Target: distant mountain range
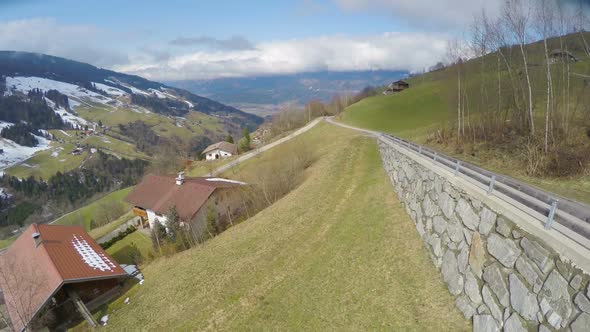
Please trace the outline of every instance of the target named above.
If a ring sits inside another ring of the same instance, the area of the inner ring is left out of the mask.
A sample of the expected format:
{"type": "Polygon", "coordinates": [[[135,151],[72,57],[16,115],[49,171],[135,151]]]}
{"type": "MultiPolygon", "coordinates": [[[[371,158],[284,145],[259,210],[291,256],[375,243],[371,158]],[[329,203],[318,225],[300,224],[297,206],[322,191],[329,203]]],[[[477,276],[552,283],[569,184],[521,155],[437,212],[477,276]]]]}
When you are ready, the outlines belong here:
{"type": "Polygon", "coordinates": [[[129,95],[133,104],[145,107],[157,113],[180,116],[190,111],[195,111],[215,116],[220,116],[231,119],[237,126],[254,128],[263,121],[256,116],[207,98],[202,97],[181,89],[176,88],[157,82],[150,81],[139,76],[129,75],[95,67],[88,64],[57,57],[35,53],[8,51],[0,51],[0,77],[36,77],[64,83],[68,83],[99,94],[109,94],[104,90],[120,91],[129,95]]]}
{"type": "Polygon", "coordinates": [[[209,80],[179,81],[167,82],[170,86],[174,86],[232,105],[251,107],[267,105],[279,105],[286,102],[294,102],[298,104],[304,104],[309,101],[317,99],[327,101],[334,96],[358,92],[368,86],[381,86],[408,75],[408,71],[360,71],[330,72],[325,71],[321,72],[256,77],[234,78],[225,78],[209,80]]]}

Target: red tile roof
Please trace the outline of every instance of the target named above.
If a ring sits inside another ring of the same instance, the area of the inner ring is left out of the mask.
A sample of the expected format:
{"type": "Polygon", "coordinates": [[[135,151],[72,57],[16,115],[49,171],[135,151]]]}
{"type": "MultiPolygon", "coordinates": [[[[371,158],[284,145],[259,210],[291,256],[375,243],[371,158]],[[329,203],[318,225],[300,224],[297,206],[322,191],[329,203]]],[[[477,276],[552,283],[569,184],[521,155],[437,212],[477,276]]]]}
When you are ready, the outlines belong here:
{"type": "Polygon", "coordinates": [[[118,278],[128,274],[79,226],[47,225],[40,225],[32,224],[0,257],[0,283],[11,319],[15,330],[21,331],[54,294],[66,283],[79,282],[102,279],[118,278]],[[33,238],[34,233],[40,233],[41,242],[37,247],[33,238]]]}
{"type": "Polygon", "coordinates": [[[136,206],[154,211],[160,215],[164,215],[168,213],[172,207],[176,207],[177,212],[180,218],[187,221],[191,219],[205,203],[209,197],[216,189],[223,188],[231,188],[239,186],[244,183],[218,178],[209,178],[203,177],[185,178],[183,185],[177,185],[175,176],[162,176],[150,174],[145,177],[125,199],[128,202],[136,206]]]}

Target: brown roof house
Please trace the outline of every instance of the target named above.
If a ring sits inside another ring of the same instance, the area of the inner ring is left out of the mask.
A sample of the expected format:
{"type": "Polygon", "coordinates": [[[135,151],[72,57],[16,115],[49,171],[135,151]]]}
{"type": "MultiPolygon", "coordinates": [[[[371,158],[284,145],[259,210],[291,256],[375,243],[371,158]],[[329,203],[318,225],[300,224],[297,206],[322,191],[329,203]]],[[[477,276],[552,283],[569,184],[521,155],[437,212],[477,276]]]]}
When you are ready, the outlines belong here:
{"type": "Polygon", "coordinates": [[[579,61],[577,57],[570,52],[565,50],[559,49],[553,49],[549,54],[549,62],[552,64],[564,62],[577,62],[579,61]]]}
{"type": "Polygon", "coordinates": [[[228,142],[223,141],[208,146],[202,153],[206,155],[206,160],[215,160],[230,157],[237,154],[238,150],[236,145],[228,142]]]}
{"type": "Polygon", "coordinates": [[[94,327],[97,323],[89,312],[110,300],[120,292],[122,282],[128,275],[122,267],[118,264],[79,226],[47,225],[32,224],[24,232],[0,257],[0,285],[5,306],[11,320],[10,324],[14,331],[36,330],[46,327],[52,330],[66,327],[68,322],[84,318],[94,327]]]}
{"type": "Polygon", "coordinates": [[[134,206],[133,212],[149,222],[149,227],[153,228],[158,221],[162,226],[167,226],[167,216],[171,209],[175,208],[181,221],[189,226],[191,233],[196,240],[203,240],[207,225],[207,218],[214,217],[218,227],[224,229],[226,225],[241,214],[243,205],[239,188],[246,183],[227,179],[208,177],[189,177],[185,178],[184,173],[179,173],[176,177],[163,175],[146,175],[125,200],[134,206]]]}
{"type": "Polygon", "coordinates": [[[399,80],[388,85],[386,91],[385,89],[384,94],[391,94],[395,93],[400,92],[410,87],[409,83],[404,80],[399,80]]]}

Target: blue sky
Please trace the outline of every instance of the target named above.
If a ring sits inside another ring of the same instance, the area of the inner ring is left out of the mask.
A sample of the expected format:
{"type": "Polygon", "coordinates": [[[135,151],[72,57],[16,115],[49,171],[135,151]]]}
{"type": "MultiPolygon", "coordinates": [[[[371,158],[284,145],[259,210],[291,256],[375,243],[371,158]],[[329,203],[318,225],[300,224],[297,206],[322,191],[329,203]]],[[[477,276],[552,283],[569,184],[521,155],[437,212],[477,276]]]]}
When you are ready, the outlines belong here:
{"type": "Polygon", "coordinates": [[[410,29],[398,23],[387,13],[382,13],[366,11],[348,12],[340,10],[336,3],[329,1],[283,1],[261,0],[254,1],[232,0],[206,1],[173,0],[161,1],[118,1],[108,0],[94,1],[92,5],[80,5],[80,1],[66,0],[38,1],[26,0],[21,2],[9,1],[0,12],[0,21],[5,21],[35,17],[52,17],[65,24],[91,24],[102,27],[134,32],[157,38],[170,38],[182,34],[187,35],[196,34],[222,38],[234,35],[244,35],[255,41],[275,39],[311,37],[320,34],[350,33],[355,34],[370,34],[388,31],[402,31],[410,29]]]}
{"type": "Polygon", "coordinates": [[[67,0],[0,0],[0,49],[40,52],[73,59],[116,70],[137,74],[159,80],[184,80],[236,76],[251,76],[323,70],[362,70],[377,69],[400,70],[419,70],[442,59],[447,38],[460,32],[475,13],[485,6],[493,13],[501,0],[332,0],[248,1],[228,0],[206,1],[173,0],[161,1],[120,1],[104,0],[91,2],[67,0]]]}

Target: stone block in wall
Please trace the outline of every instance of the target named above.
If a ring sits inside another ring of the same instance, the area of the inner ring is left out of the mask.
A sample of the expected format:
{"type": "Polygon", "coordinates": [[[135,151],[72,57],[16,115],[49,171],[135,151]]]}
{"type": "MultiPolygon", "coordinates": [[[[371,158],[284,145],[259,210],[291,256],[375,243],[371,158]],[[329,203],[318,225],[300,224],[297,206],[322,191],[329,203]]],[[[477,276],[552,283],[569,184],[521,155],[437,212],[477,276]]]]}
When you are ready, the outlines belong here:
{"type": "Polygon", "coordinates": [[[452,216],[455,209],[455,204],[456,206],[455,200],[446,192],[441,192],[439,195],[438,200],[438,204],[443,214],[447,219],[451,219],[452,216]]]}
{"type": "Polygon", "coordinates": [[[482,298],[484,303],[490,311],[490,312],[495,319],[500,322],[503,321],[502,309],[500,307],[497,303],[495,299],[488,286],[484,285],[482,289],[482,298]]]}
{"type": "Polygon", "coordinates": [[[511,231],[511,227],[510,223],[503,217],[502,216],[498,217],[496,230],[497,232],[505,237],[510,237],[511,231]]]}
{"type": "Polygon", "coordinates": [[[460,198],[458,202],[456,207],[456,211],[464,225],[471,230],[474,231],[478,229],[479,221],[480,223],[479,216],[475,212],[469,202],[463,198],[460,198]]]}
{"type": "Polygon", "coordinates": [[[526,320],[531,321],[537,321],[537,314],[540,309],[537,299],[534,293],[532,293],[520,279],[519,277],[514,274],[510,274],[509,278],[510,288],[510,302],[513,309],[520,314],[520,316],[526,320]]]}
{"type": "Polygon", "coordinates": [[[583,278],[581,274],[576,274],[572,279],[570,282],[570,286],[575,290],[580,290],[582,286],[583,278]]]}
{"type": "Polygon", "coordinates": [[[436,233],[440,236],[441,236],[446,232],[447,226],[447,222],[440,216],[435,216],[433,219],[433,228],[436,233]]]}
{"type": "Polygon", "coordinates": [[[483,241],[481,237],[478,233],[475,233],[472,239],[472,242],[470,247],[469,258],[469,265],[472,271],[480,278],[482,277],[483,273],[483,269],[486,258],[486,253],[483,241]]]}
{"type": "Polygon", "coordinates": [[[456,295],[462,293],[464,280],[462,275],[460,275],[458,270],[457,259],[455,255],[451,250],[447,250],[443,257],[442,262],[441,271],[443,275],[443,278],[446,283],[451,294],[456,295]]]}
{"type": "Polygon", "coordinates": [[[488,237],[487,242],[487,249],[490,254],[494,257],[503,265],[508,268],[513,268],[515,263],[521,252],[519,248],[512,240],[504,238],[494,233],[488,237]]]}
{"type": "Polygon", "coordinates": [[[492,211],[486,207],[481,208],[480,217],[479,232],[483,235],[489,235],[490,231],[494,228],[496,221],[496,219],[497,215],[492,211]]]}
{"type": "Polygon", "coordinates": [[[504,324],[504,331],[507,332],[527,332],[527,330],[521,319],[517,313],[512,313],[512,315],[508,318],[504,324]]]}
{"type": "Polygon", "coordinates": [[[509,304],[509,292],[506,283],[505,279],[500,270],[499,264],[495,263],[484,269],[483,277],[484,281],[488,284],[490,288],[500,303],[503,307],[507,307],[509,304]]]}
{"type": "Polygon", "coordinates": [[[500,328],[494,318],[490,315],[477,315],[473,317],[473,331],[476,332],[491,332],[500,331],[500,328]]]}
{"type": "Polygon", "coordinates": [[[466,271],[464,275],[465,276],[464,289],[465,293],[472,302],[478,305],[482,303],[482,299],[480,287],[479,282],[475,275],[469,271],[466,271]]]}
{"type": "Polygon", "coordinates": [[[541,278],[541,271],[537,267],[524,256],[521,255],[516,262],[516,269],[520,274],[532,288],[535,293],[538,293],[543,285],[543,281],[541,278]]]}
{"type": "Polygon", "coordinates": [[[476,312],[476,308],[474,304],[464,295],[463,295],[456,298],[455,303],[457,307],[463,314],[466,319],[470,319],[474,316],[476,312]]]}
{"type": "Polygon", "coordinates": [[[450,238],[453,242],[458,243],[463,242],[465,239],[463,231],[463,225],[459,222],[455,216],[453,216],[447,223],[447,231],[450,238]]]}
{"type": "Polygon", "coordinates": [[[566,326],[572,312],[572,304],[571,297],[568,290],[568,284],[565,278],[557,271],[553,270],[547,278],[539,294],[541,310],[550,325],[557,329],[566,326]]]}
{"type": "Polygon", "coordinates": [[[582,313],[571,325],[571,328],[572,332],[586,332],[589,330],[590,324],[590,315],[586,313],[582,313]]]}
{"type": "Polygon", "coordinates": [[[590,313],[590,301],[585,295],[580,292],[574,297],[574,302],[582,312],[590,313]]]}
{"type": "Polygon", "coordinates": [[[519,242],[524,251],[527,256],[536,264],[543,273],[549,272],[553,267],[553,261],[549,251],[536,242],[525,237],[519,242]]]}

